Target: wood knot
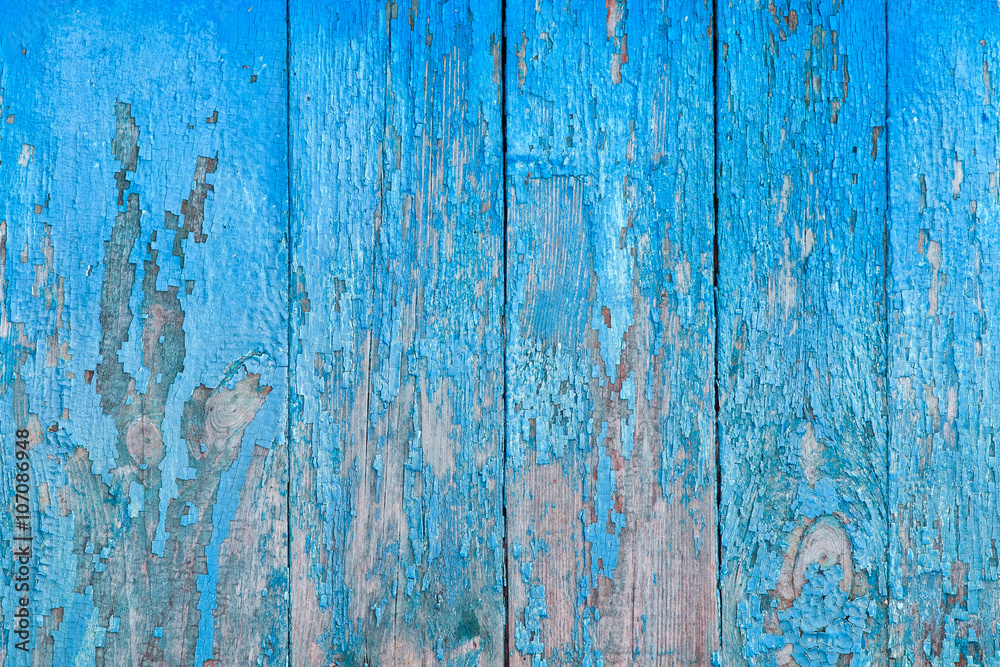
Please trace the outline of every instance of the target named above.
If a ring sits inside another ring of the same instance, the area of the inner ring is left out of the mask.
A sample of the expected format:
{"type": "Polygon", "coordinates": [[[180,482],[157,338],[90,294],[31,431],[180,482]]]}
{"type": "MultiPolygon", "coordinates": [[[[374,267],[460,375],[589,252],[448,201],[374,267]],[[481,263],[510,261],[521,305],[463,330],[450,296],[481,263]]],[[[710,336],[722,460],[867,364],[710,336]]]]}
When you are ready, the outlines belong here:
{"type": "Polygon", "coordinates": [[[792,534],[792,539],[785,554],[778,584],[777,591],[782,601],[778,608],[787,609],[801,593],[806,580],[807,567],[815,563],[826,569],[840,564],[843,574],[839,587],[844,593],[850,593],[853,581],[853,563],[851,542],[842,523],[837,517],[828,515],[796,527],[792,534]]]}
{"type": "Polygon", "coordinates": [[[157,463],[161,458],[163,451],[163,440],[161,431],[159,426],[154,420],[147,416],[140,416],[129,425],[126,434],[126,447],[133,462],[136,467],[144,464],[148,467],[157,463]]]}
{"type": "Polygon", "coordinates": [[[271,390],[269,386],[259,384],[260,374],[249,373],[231,388],[223,386],[213,389],[203,386],[197,388],[186,406],[182,425],[191,455],[196,460],[228,464],[238,453],[243,431],[253,420],[271,390]]]}
{"type": "Polygon", "coordinates": [[[260,375],[248,374],[247,378],[241,381],[232,389],[222,387],[215,390],[206,402],[206,430],[213,435],[225,437],[246,427],[253,419],[271,388],[259,386],[258,382],[260,375]]]}

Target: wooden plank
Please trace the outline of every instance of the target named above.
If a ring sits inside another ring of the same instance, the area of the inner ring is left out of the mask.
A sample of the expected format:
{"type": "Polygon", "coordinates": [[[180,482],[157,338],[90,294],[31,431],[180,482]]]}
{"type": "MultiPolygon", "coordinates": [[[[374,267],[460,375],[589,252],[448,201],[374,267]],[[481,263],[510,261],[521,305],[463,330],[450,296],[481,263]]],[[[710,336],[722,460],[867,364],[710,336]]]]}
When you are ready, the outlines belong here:
{"type": "Polygon", "coordinates": [[[509,655],[514,665],[709,665],[719,642],[716,570],[712,164],[712,3],[694,0],[664,6],[544,1],[508,4],[506,11],[507,60],[508,278],[507,282],[509,655]]]}
{"type": "Polygon", "coordinates": [[[1000,69],[1000,12],[995,4],[966,2],[944,8],[929,2],[910,0],[889,5],[889,127],[891,287],[890,291],[891,393],[890,488],[891,546],[891,656],[903,665],[987,665],[998,663],[1000,596],[996,539],[1000,536],[995,440],[1000,421],[995,392],[1000,378],[994,355],[1000,342],[992,326],[1000,313],[1000,278],[995,269],[1000,258],[1000,238],[994,228],[1000,206],[997,186],[999,153],[994,77],[1000,69]]]}
{"type": "Polygon", "coordinates": [[[0,83],[4,123],[0,132],[0,282],[2,286],[0,406],[0,499],[16,512],[15,430],[27,433],[29,516],[22,525],[3,512],[2,662],[8,665],[284,665],[287,657],[285,417],[287,345],[286,308],[285,30],[283,2],[212,3],[192,0],[180,7],[156,2],[51,3],[0,8],[0,83]],[[34,537],[23,601],[10,547],[27,534],[34,537]],[[24,637],[13,632],[20,608],[29,612],[28,654],[16,647],[24,637]]]}
{"type": "Polygon", "coordinates": [[[887,580],[885,327],[884,300],[885,132],[885,3],[824,2],[720,3],[718,60],[718,269],[721,498],[723,665],[885,665],[887,580]]]}
{"type": "Polygon", "coordinates": [[[295,387],[300,399],[294,415],[293,624],[295,660],[303,664],[499,664],[504,637],[502,472],[503,376],[503,224],[500,19],[500,3],[441,2],[388,3],[382,16],[371,9],[292,2],[293,263],[297,284],[295,387]]]}
{"type": "Polygon", "coordinates": [[[317,2],[295,1],[289,4],[289,82],[291,202],[293,351],[290,415],[292,446],[290,502],[291,538],[292,638],[293,656],[304,665],[328,665],[333,654],[347,664],[365,665],[365,637],[373,610],[379,621],[385,612],[380,579],[370,584],[369,574],[379,553],[365,553],[362,534],[385,534],[388,528],[367,494],[358,495],[379,480],[368,455],[369,352],[373,331],[373,269],[376,235],[382,216],[383,149],[388,32],[384,6],[361,2],[353,12],[345,6],[331,12],[317,2]],[[347,541],[349,533],[357,532],[356,545],[349,551],[347,541]]]}

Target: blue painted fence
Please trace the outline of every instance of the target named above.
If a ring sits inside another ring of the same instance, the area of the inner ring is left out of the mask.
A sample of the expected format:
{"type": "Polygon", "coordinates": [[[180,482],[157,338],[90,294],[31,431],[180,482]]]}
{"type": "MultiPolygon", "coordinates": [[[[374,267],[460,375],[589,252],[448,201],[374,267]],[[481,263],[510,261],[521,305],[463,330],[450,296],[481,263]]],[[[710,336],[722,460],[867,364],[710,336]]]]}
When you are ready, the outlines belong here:
{"type": "Polygon", "coordinates": [[[1000,666],[997,447],[1000,388],[994,318],[1000,319],[1000,119],[993,81],[1000,69],[1000,4],[822,0],[621,2],[462,0],[366,2],[44,0],[30,5],[0,2],[0,503],[0,663],[6,666],[493,665],[1000,666]]]}

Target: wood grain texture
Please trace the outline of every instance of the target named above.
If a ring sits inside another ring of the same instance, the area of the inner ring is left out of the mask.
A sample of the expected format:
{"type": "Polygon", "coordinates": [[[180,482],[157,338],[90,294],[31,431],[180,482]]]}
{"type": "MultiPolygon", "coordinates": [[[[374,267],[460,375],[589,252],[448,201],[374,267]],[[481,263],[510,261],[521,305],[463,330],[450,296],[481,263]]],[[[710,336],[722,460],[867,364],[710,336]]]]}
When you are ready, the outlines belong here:
{"type": "Polygon", "coordinates": [[[945,9],[929,2],[909,1],[889,5],[889,125],[891,286],[890,290],[891,394],[890,488],[891,544],[891,655],[899,665],[992,665],[1000,662],[997,623],[1000,618],[1000,589],[997,584],[998,491],[995,442],[1000,422],[996,395],[1000,376],[995,357],[1000,340],[993,329],[1000,313],[1000,238],[996,230],[1000,149],[993,78],[1000,69],[1000,9],[993,3],[959,3],[945,9]]]}
{"type": "Polygon", "coordinates": [[[499,2],[387,4],[378,10],[293,2],[292,56],[294,268],[297,276],[295,360],[295,477],[293,549],[295,659],[299,664],[328,665],[500,664],[504,633],[503,562],[503,262],[503,201],[499,2]]]}
{"type": "Polygon", "coordinates": [[[993,81],[1000,70],[1000,4],[821,0],[625,2],[454,0],[385,2],[75,0],[0,7],[0,504],[0,665],[157,666],[692,665],[795,667],[1000,665],[996,370],[994,322],[1000,310],[1000,129],[993,81]],[[33,534],[26,605],[16,550],[25,532],[33,534]],[[30,608],[28,650],[19,650],[20,608],[30,608]],[[16,439],[27,440],[29,470],[18,470],[16,439]]]}
{"type": "Polygon", "coordinates": [[[379,554],[365,551],[364,532],[389,531],[383,521],[373,527],[374,509],[367,493],[358,504],[359,489],[380,481],[367,453],[370,361],[373,331],[375,231],[382,223],[383,146],[389,35],[385,8],[364,2],[354,11],[331,12],[318,3],[296,1],[289,5],[291,192],[293,355],[290,412],[292,429],[291,518],[292,643],[295,658],[305,665],[327,665],[334,653],[346,664],[364,665],[366,635],[370,633],[372,611],[379,622],[384,611],[381,577],[369,585],[369,573],[379,554]]]}
{"type": "Polygon", "coordinates": [[[507,61],[508,275],[507,279],[509,654],[512,665],[709,665],[718,646],[716,555],[713,351],[712,59],[711,4],[696,0],[662,7],[573,2],[510,3],[506,11],[507,61]]]}
{"type": "Polygon", "coordinates": [[[287,636],[285,460],[286,344],[284,102],[284,3],[218,5],[194,1],[175,7],[160,3],[60,3],[0,9],[3,113],[0,172],[3,191],[0,238],[3,295],[2,338],[0,496],[11,507],[14,428],[30,431],[35,559],[31,563],[32,654],[16,651],[11,619],[18,594],[11,585],[11,517],[4,512],[3,646],[0,656],[5,665],[285,665],[287,636]]]}
{"type": "Polygon", "coordinates": [[[883,2],[845,3],[812,2],[720,4],[718,59],[718,272],[722,561],[723,665],[886,665],[887,521],[884,271],[885,161],[885,27],[883,2]]]}

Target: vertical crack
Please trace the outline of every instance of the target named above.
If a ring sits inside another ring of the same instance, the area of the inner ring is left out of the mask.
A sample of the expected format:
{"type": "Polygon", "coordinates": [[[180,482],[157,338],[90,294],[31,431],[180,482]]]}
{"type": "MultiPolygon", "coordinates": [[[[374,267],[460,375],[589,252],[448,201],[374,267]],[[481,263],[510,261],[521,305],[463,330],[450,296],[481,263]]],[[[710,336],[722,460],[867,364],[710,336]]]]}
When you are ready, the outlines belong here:
{"type": "MultiPolygon", "coordinates": [[[[393,23],[398,17],[398,6],[394,1],[386,4],[386,30],[385,101],[383,109],[383,137],[380,152],[379,220],[373,231],[372,258],[372,343],[374,343],[376,278],[379,259],[378,251],[381,227],[386,210],[386,179],[391,177],[386,169],[387,151],[390,144],[390,120],[395,112],[395,94],[392,77],[393,55],[393,23]]],[[[403,565],[403,525],[405,510],[405,481],[406,477],[405,462],[410,454],[408,441],[401,454],[404,464],[400,468],[399,489],[399,505],[397,524],[397,559],[396,576],[398,582],[403,565]]],[[[386,284],[381,295],[379,303],[381,310],[378,314],[378,318],[390,320],[396,291],[388,262],[386,266],[386,284]]],[[[368,450],[369,436],[372,429],[371,417],[373,353],[373,345],[369,344],[368,403],[366,407],[366,453],[368,450]]],[[[397,665],[397,655],[400,594],[393,597],[392,641],[393,665],[397,665]]],[[[398,433],[399,412],[386,409],[387,433],[398,433]]],[[[401,157],[402,147],[401,141],[396,148],[395,160],[391,163],[397,172],[402,169],[401,157]]],[[[365,667],[371,664],[369,634],[365,634],[365,667]]],[[[390,493],[386,490],[386,505],[390,493]]],[[[414,329],[417,315],[414,311],[414,329]]],[[[388,344],[391,353],[392,340],[388,344]]],[[[414,569],[418,564],[414,558],[414,569]]]]}
{"type": "Polygon", "coordinates": [[[509,583],[510,571],[508,541],[509,530],[507,509],[508,497],[507,493],[508,413],[507,329],[506,323],[508,300],[507,288],[508,262],[508,217],[507,148],[507,116],[506,81],[507,59],[506,24],[506,0],[501,0],[500,32],[501,66],[501,110],[503,207],[502,212],[503,231],[502,236],[503,270],[503,313],[501,317],[503,392],[503,420],[501,425],[502,447],[502,491],[501,495],[503,526],[503,576],[504,622],[503,644],[504,666],[510,667],[510,617],[511,611],[509,583]]]}
{"type": "MultiPolygon", "coordinates": [[[[375,325],[376,281],[379,237],[385,209],[385,154],[388,134],[389,116],[388,108],[391,91],[391,54],[392,50],[391,37],[391,23],[394,17],[393,10],[395,6],[387,2],[385,10],[386,29],[385,38],[385,75],[384,82],[385,98],[383,106],[382,129],[382,139],[379,144],[378,159],[378,202],[372,231],[371,246],[370,297],[371,308],[368,333],[366,382],[364,447],[365,475],[366,481],[369,457],[370,437],[372,428],[371,419],[373,357],[376,337],[374,329],[375,325]]],[[[370,664],[370,647],[369,636],[366,632],[362,638],[363,645],[364,665],[370,664]]],[[[393,633],[398,617],[398,597],[394,596],[393,605],[393,633]]],[[[363,489],[366,493],[368,488],[367,482],[363,489]]],[[[379,500],[376,491],[375,504],[379,500]]],[[[393,642],[395,648],[395,636],[393,642]]]]}
{"type": "Polygon", "coordinates": [[[889,640],[890,620],[889,616],[892,599],[891,578],[888,574],[891,570],[891,509],[890,505],[891,465],[892,454],[891,447],[891,422],[892,418],[890,394],[891,360],[889,307],[888,298],[891,263],[889,227],[891,218],[890,164],[890,137],[889,118],[890,112],[889,89],[889,9],[887,1],[884,5],[884,39],[885,59],[884,119],[883,123],[885,138],[884,142],[885,178],[885,206],[883,220],[883,309],[885,345],[884,373],[884,406],[886,442],[885,481],[884,493],[887,528],[885,547],[885,563],[886,589],[888,597],[886,625],[886,651],[890,654],[889,640]]]}
{"type": "Polygon", "coordinates": [[[712,294],[714,317],[713,361],[715,413],[716,513],[716,545],[717,615],[718,650],[722,652],[723,644],[722,574],[723,570],[722,539],[722,476],[720,422],[719,359],[719,324],[720,320],[719,297],[719,217],[718,194],[719,173],[718,124],[719,105],[718,84],[719,63],[718,58],[718,0],[713,0],[711,21],[712,31],[712,83],[713,167],[713,261],[712,294]]]}
{"type": "Polygon", "coordinates": [[[291,49],[290,0],[285,1],[286,18],[286,56],[285,60],[286,84],[286,162],[287,218],[286,222],[287,254],[286,289],[287,300],[286,325],[287,364],[286,369],[286,446],[287,450],[286,471],[286,564],[288,581],[287,614],[287,665],[293,665],[293,616],[292,611],[294,587],[292,575],[292,532],[291,483],[293,468],[292,424],[293,358],[293,331],[292,276],[293,244],[292,239],[293,201],[291,110],[291,49]]]}

